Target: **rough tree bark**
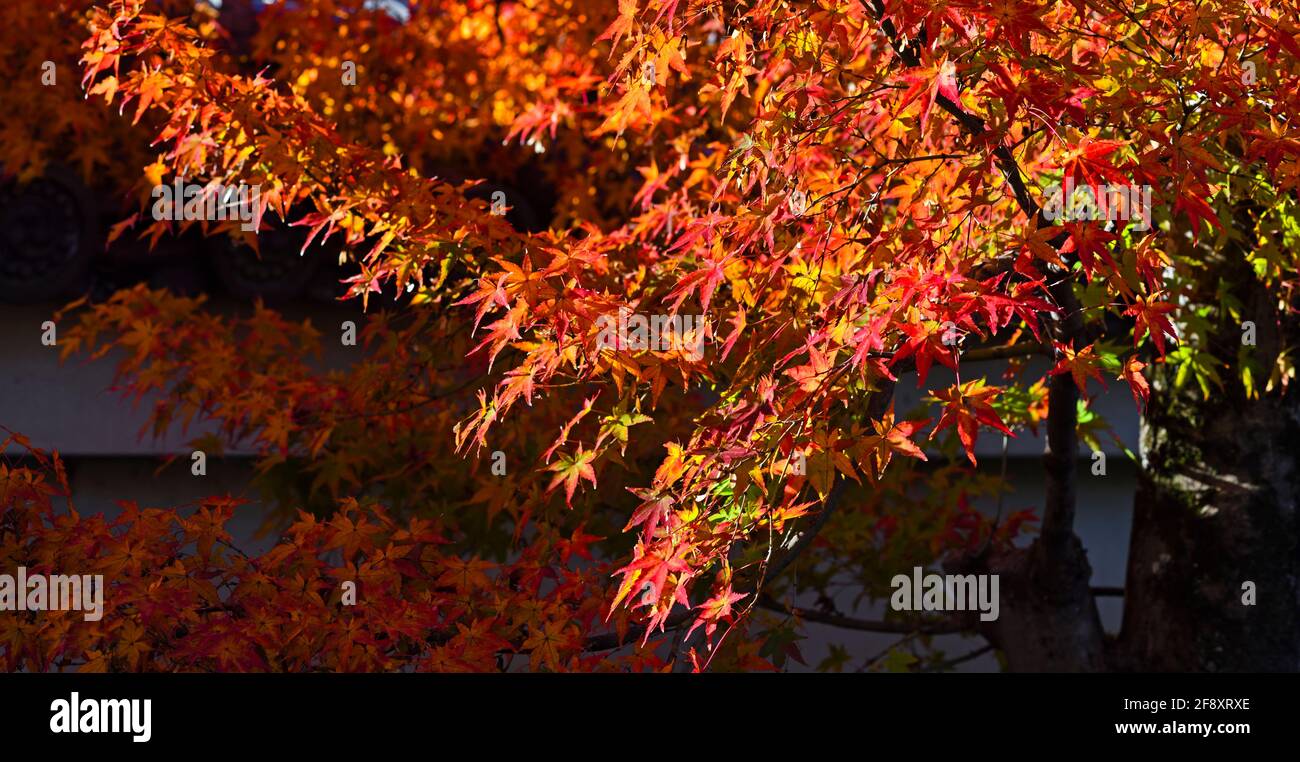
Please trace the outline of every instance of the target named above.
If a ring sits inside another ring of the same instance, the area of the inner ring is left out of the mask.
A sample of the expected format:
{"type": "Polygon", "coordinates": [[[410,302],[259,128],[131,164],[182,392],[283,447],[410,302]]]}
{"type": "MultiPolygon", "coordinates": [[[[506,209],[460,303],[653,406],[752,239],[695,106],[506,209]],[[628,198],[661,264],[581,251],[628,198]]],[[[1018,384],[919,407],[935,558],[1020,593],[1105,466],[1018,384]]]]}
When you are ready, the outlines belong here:
{"type": "MultiPolygon", "coordinates": [[[[1295,671],[1300,668],[1300,548],[1296,510],[1300,487],[1300,389],[1262,393],[1258,399],[1248,399],[1235,366],[1224,373],[1224,388],[1205,401],[1194,388],[1174,389],[1170,371],[1155,364],[1150,408],[1143,422],[1143,460],[1134,505],[1123,627],[1112,657],[1115,668],[1146,671],[1295,671]],[[1244,583],[1255,583],[1256,605],[1243,604],[1244,583]]],[[[1258,345],[1251,350],[1265,374],[1287,342],[1297,336],[1297,319],[1278,310],[1277,299],[1259,285],[1239,249],[1213,265],[1202,279],[1205,303],[1211,303],[1220,284],[1232,284],[1244,305],[1242,319],[1255,322],[1258,345]]],[[[1212,340],[1215,357],[1236,357],[1244,333],[1239,325],[1226,325],[1212,340]]]]}

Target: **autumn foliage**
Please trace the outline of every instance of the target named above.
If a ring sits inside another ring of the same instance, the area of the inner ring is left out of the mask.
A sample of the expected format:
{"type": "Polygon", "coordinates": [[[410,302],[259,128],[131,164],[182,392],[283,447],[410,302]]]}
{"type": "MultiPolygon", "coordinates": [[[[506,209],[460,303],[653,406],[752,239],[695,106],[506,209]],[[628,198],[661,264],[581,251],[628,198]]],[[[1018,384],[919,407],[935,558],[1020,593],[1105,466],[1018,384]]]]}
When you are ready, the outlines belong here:
{"type": "Polygon", "coordinates": [[[1222,373],[1249,373],[1255,393],[1284,386],[1295,373],[1288,354],[1264,368],[1195,341],[1213,322],[1234,320],[1231,300],[1176,313],[1197,278],[1198,247],[1230,235],[1232,215],[1250,207],[1253,271],[1280,303],[1294,304],[1300,174],[1300,46],[1294,5],[1269,2],[846,2],[635,0],[412,2],[409,20],[348,0],[274,4],[264,10],[242,56],[206,5],[118,0],[51,11],[17,3],[0,14],[35,43],[14,70],[79,48],[81,88],[6,84],[34,97],[4,98],[2,164],[21,180],[40,173],[47,142],[76,140],[85,174],[130,200],[108,243],[178,236],[188,228],[255,241],[232,224],[154,221],[148,189],[176,178],[260,186],[268,222],[303,229],[302,255],[338,257],[351,301],[366,309],[354,364],[323,371],[317,358],[337,327],[291,322],[263,304],[236,318],[207,311],[204,301],[140,287],[61,311],[59,348],[69,364],[111,357],[126,395],[149,400],[157,432],[177,422],[211,424],[203,448],[251,447],[281,542],[261,557],[244,556],[225,533],[235,500],[145,509],[128,500],[115,521],[78,514],[56,455],[0,467],[0,565],[102,572],[111,584],[104,621],[3,619],[0,660],[7,669],[266,670],[771,668],[799,655],[785,595],[848,580],[877,596],[898,568],[1013,539],[1033,524],[1034,495],[995,520],[971,508],[1001,483],[977,466],[976,439],[1041,429],[1055,399],[1085,442],[1108,435],[1088,404],[1104,383],[1125,384],[1141,408],[1152,363],[1172,363],[1209,394],[1222,373]],[[1102,220],[1052,222],[1042,212],[1044,187],[1064,182],[1152,187],[1151,229],[1102,220]],[[599,318],[617,313],[703,315],[703,354],[600,342],[599,318]],[[543,223],[532,230],[491,211],[478,180],[526,185],[543,223]],[[937,365],[952,375],[914,411],[894,404],[895,384],[930,384],[937,365]],[[339,606],[339,583],[357,580],[364,605],[339,606]],[[356,64],[357,85],[342,84],[342,62],[356,64]],[[490,471],[494,451],[506,454],[507,474],[490,471]],[[1000,377],[973,362],[1007,360],[1000,377]]]}

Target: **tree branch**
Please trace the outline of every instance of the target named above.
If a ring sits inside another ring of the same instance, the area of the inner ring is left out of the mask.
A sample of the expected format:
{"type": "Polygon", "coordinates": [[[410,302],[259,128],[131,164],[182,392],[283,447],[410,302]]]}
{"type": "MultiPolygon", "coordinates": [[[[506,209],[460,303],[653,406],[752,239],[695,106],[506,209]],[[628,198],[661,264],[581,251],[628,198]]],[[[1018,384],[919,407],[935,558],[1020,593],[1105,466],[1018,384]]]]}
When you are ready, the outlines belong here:
{"type": "MultiPolygon", "coordinates": [[[[996,346],[983,346],[961,352],[958,358],[959,362],[977,362],[1037,355],[1051,356],[1051,350],[1047,345],[1037,342],[1020,342],[1015,344],[996,346]]],[[[908,373],[916,369],[914,356],[903,359],[890,369],[896,373],[908,373]]]]}
{"type": "Polygon", "coordinates": [[[918,671],[927,672],[939,672],[950,669],[963,663],[974,659],[986,653],[993,651],[995,647],[991,643],[964,655],[948,660],[929,668],[925,668],[918,671]]]}
{"type": "Polygon", "coordinates": [[[1050,547],[1056,547],[1071,535],[1076,503],[1076,465],[1078,445],[1077,418],[1078,389],[1070,374],[1062,373],[1052,377],[1049,387],[1048,410],[1046,421],[1047,447],[1043,458],[1047,479],[1041,539],[1050,547]]]}
{"type": "MultiPolygon", "coordinates": [[[[1048,480],[1042,539],[1051,547],[1056,547],[1071,533],[1075,509],[1075,464],[1078,446],[1077,429],[1077,406],[1079,391],[1069,373],[1053,376],[1049,389],[1049,409],[1047,425],[1048,452],[1044,457],[1048,480]]],[[[1029,193],[1017,161],[1007,145],[1000,140],[993,153],[1000,170],[1011,187],[1022,211],[1042,229],[1053,226],[1029,193]]],[[[1069,278],[1062,277],[1049,289],[1062,314],[1055,331],[1057,341],[1068,345],[1085,336],[1081,310],[1069,278]]],[[[873,11],[889,43],[903,62],[911,68],[921,65],[916,41],[906,46],[900,43],[897,28],[885,16],[886,10],[882,0],[872,0],[873,11]]],[[[935,100],[943,109],[955,117],[965,131],[977,139],[989,132],[983,119],[966,111],[958,104],[939,94],[935,100]]],[[[1068,233],[1063,230],[1048,242],[1056,250],[1068,240],[1068,233]]]]}
{"type": "MultiPolygon", "coordinates": [[[[643,625],[632,625],[622,637],[616,632],[588,637],[583,651],[603,651],[616,649],[635,641],[644,635],[647,628],[643,625]]],[[[692,619],[692,610],[685,609],[670,615],[663,625],[664,632],[676,629],[692,619]]]]}
{"type": "Polygon", "coordinates": [[[971,630],[955,619],[944,619],[925,622],[894,622],[862,619],[839,614],[805,609],[786,605],[764,593],[759,599],[758,604],[764,608],[796,617],[803,620],[850,630],[900,634],[918,633],[925,634],[945,634],[958,633],[971,630]]]}

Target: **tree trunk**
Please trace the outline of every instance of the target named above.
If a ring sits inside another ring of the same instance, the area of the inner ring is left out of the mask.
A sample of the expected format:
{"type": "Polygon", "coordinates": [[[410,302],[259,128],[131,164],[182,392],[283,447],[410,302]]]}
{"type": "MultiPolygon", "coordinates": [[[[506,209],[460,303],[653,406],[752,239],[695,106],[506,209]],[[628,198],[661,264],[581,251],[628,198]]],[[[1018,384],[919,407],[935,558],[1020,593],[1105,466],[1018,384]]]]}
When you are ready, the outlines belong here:
{"type": "Polygon", "coordinates": [[[1090,567],[1080,540],[1072,532],[1062,543],[1050,548],[1040,537],[1029,547],[993,556],[981,571],[1000,575],[1000,615],[996,621],[981,624],[980,632],[1003,653],[1007,670],[1013,672],[1093,672],[1105,669],[1103,636],[1099,616],[1089,587],[1090,567]]]}
{"type": "MultiPolygon", "coordinates": [[[[1085,550],[1073,529],[1077,498],[1078,390],[1070,373],[1055,374],[1050,381],[1044,462],[1047,481],[1041,534],[1028,548],[1005,551],[976,561],[983,573],[997,574],[1000,582],[1000,617],[980,627],[987,639],[1003,652],[1008,670],[1018,672],[1090,672],[1105,669],[1105,647],[1103,629],[1090,587],[1091,569],[1085,550]]],[[[1067,280],[1061,280],[1053,291],[1064,317],[1053,328],[1061,342],[1081,343],[1085,333],[1081,309],[1067,280]]]]}
{"type": "MultiPolygon", "coordinates": [[[[1224,369],[1224,387],[1206,401],[1191,382],[1182,390],[1172,389],[1172,370],[1154,363],[1151,404],[1143,423],[1143,463],[1136,492],[1128,567],[1123,629],[1112,657],[1115,668],[1145,671],[1296,671],[1300,666],[1300,568],[1296,510],[1300,484],[1300,390],[1262,392],[1257,399],[1247,399],[1237,366],[1224,369]],[[1249,582],[1255,587],[1255,605],[1248,600],[1249,582]]],[[[1243,319],[1256,323],[1258,347],[1248,347],[1266,376],[1287,336],[1297,337],[1295,317],[1283,314],[1246,268],[1244,257],[1232,257],[1239,260],[1200,280],[1203,284],[1250,284],[1234,290],[1243,297],[1243,319]]],[[[1243,344],[1241,327],[1230,324],[1215,336],[1209,349],[1219,358],[1236,357],[1243,344]]]]}

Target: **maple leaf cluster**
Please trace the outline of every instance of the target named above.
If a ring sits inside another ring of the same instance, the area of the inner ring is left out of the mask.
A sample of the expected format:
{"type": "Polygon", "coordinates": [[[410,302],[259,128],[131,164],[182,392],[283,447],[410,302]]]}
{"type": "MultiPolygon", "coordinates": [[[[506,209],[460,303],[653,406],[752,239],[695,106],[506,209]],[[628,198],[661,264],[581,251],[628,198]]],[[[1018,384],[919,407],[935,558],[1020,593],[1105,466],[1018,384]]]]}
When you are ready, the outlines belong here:
{"type": "MultiPolygon", "coordinates": [[[[391,668],[410,649],[412,663],[437,668],[426,632],[453,627],[474,643],[477,669],[510,650],[536,653],[547,668],[591,667],[584,650],[603,622],[638,618],[641,638],[682,625],[693,666],[767,664],[732,627],[766,627],[757,608],[782,570],[828,564],[875,585],[890,563],[1013,538],[1033,517],[1021,510],[997,526],[969,507],[988,486],[974,472],[979,435],[1036,431],[1051,404],[1049,389],[1068,384],[1090,404],[1088,381],[1123,380],[1140,406],[1150,394],[1145,367],[1183,361],[1211,380],[1217,359],[1177,353],[1199,328],[1175,314],[1198,264],[1188,247],[1221,233],[1235,203],[1226,186],[1244,180],[1253,201],[1272,210],[1258,231],[1257,275],[1284,301],[1295,287],[1294,222],[1300,171],[1298,28],[1280,4],[1234,2],[1119,5],[1102,0],[1011,4],[761,0],[734,9],[698,0],[414,3],[406,20],[344,0],[278,4],[264,12],[246,62],[225,54],[213,19],[139,0],[113,0],[89,12],[82,59],[84,89],[150,135],[150,159],[127,185],[138,193],[173,176],[261,187],[264,212],[306,229],[305,257],[334,240],[350,270],[347,297],[366,307],[362,359],[344,371],[323,371],[311,360],[333,328],[296,324],[259,305],[247,319],[215,318],[198,301],[140,288],[65,309],[64,356],[119,354],[119,378],[127,394],[157,396],[153,425],[214,420],[219,441],[253,447],[263,484],[296,519],[262,575],[322,594],[316,551],[346,545],[345,557],[384,557],[376,580],[404,631],[371,630],[336,668],[391,668]],[[1064,182],[1151,187],[1155,200],[1146,229],[1115,220],[1048,221],[1041,189],[1064,182]],[[601,339],[601,318],[621,314],[702,316],[703,354],[601,339]],[[485,205],[477,180],[510,177],[546,188],[546,225],[520,230],[485,205]],[[918,410],[895,409],[896,384],[933,385],[936,364],[946,371],[918,410]],[[587,530],[610,538],[581,572],[564,568],[587,530]],[[858,506],[833,517],[810,562],[802,535],[846,499],[858,506]],[[501,559],[454,582],[445,569],[477,554],[501,559]],[[431,515],[447,545],[415,539],[415,522],[431,515]],[[998,384],[975,361],[1009,360],[998,384]],[[361,520],[384,540],[348,540],[361,520]],[[504,453],[508,474],[488,474],[491,454],[504,453]],[[344,61],[356,66],[356,86],[339,77],[344,61]]],[[[253,562],[211,552],[194,562],[238,591],[253,562]]],[[[113,229],[157,241],[189,226],[138,217],[113,229]]],[[[149,514],[157,543],[191,531],[181,518],[149,514]]],[[[234,649],[220,668],[291,668],[234,649]]],[[[637,648],[628,658],[653,668],[676,656],[637,648]]],[[[240,236],[234,225],[196,224],[206,233],[240,236]]],[[[1283,384],[1294,372],[1280,358],[1269,379],[1283,384]]],[[[344,627],[322,602],[316,624],[344,627]]]]}
{"type": "MultiPolygon", "coordinates": [[[[28,450],[32,465],[0,465],[0,564],[46,574],[73,568],[104,577],[103,618],[84,622],[80,611],[29,612],[4,616],[0,631],[0,664],[5,670],[152,671],[490,671],[522,666],[555,671],[661,668],[663,660],[654,647],[631,644],[616,658],[601,654],[630,638],[626,618],[613,630],[604,630],[604,606],[586,592],[607,569],[578,563],[596,537],[579,533],[556,544],[536,543],[509,564],[457,553],[442,521],[414,518],[399,522],[381,508],[344,499],[328,521],[301,512],[273,547],[256,557],[236,548],[226,527],[243,501],[227,497],[205,498],[192,505],[159,510],[123,500],[115,519],[82,515],[75,509],[62,460],[39,450],[28,450]],[[363,605],[348,605],[348,584],[363,605]],[[599,630],[609,645],[587,642],[599,630]]],[[[23,437],[11,434],[0,446],[31,446],[23,437]]]]}

